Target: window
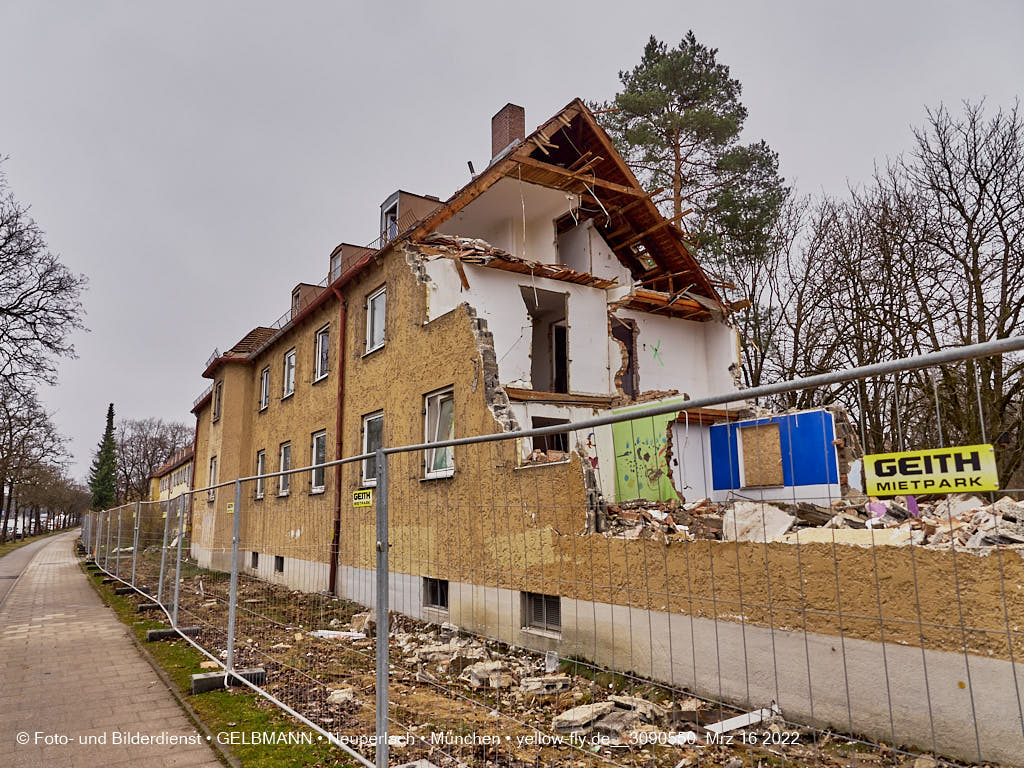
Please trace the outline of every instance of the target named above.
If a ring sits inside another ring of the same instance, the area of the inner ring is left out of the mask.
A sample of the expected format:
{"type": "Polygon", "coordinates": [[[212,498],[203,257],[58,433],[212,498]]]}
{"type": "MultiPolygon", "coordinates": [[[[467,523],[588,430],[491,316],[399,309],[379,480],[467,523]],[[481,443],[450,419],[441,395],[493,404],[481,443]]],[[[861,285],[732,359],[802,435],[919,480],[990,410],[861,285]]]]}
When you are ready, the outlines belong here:
{"type": "Polygon", "coordinates": [[[295,385],[295,369],[296,363],[295,350],[294,348],[285,353],[284,359],[283,380],[283,390],[282,399],[286,398],[294,393],[295,385]]]}
{"type": "MultiPolygon", "coordinates": [[[[567,432],[548,435],[532,437],[533,450],[540,450],[546,454],[550,451],[568,453],[569,436],[567,432]]],[[[569,424],[569,420],[543,417],[533,417],[531,427],[540,428],[569,424]]]]}
{"type": "Polygon", "coordinates": [[[371,352],[383,346],[385,342],[386,302],[386,287],[382,287],[369,296],[367,300],[367,326],[366,353],[371,352]]]}
{"type": "Polygon", "coordinates": [[[425,607],[447,610],[449,606],[448,589],[450,583],[446,580],[424,577],[423,580],[423,603],[425,607]]]}
{"type": "Polygon", "coordinates": [[[525,620],[525,626],[529,628],[558,633],[561,629],[560,598],[556,596],[527,592],[523,594],[523,605],[525,620]]]}
{"type": "Polygon", "coordinates": [[[314,382],[322,379],[328,375],[329,351],[329,325],[317,331],[315,339],[314,382]]]}
{"type": "Polygon", "coordinates": [[[270,370],[269,366],[261,370],[260,380],[259,411],[265,410],[269,406],[270,388],[270,370]]]}
{"type": "Polygon", "coordinates": [[[311,456],[311,463],[314,467],[311,472],[311,493],[322,493],[325,488],[325,467],[316,465],[322,465],[326,460],[326,431],[320,431],[312,435],[311,456]]]}
{"type": "Polygon", "coordinates": [[[264,498],[264,484],[265,480],[262,476],[265,472],[265,450],[259,450],[256,455],[256,477],[255,498],[260,499],[264,498]]]}
{"type": "Polygon", "coordinates": [[[278,573],[284,573],[284,556],[275,556],[274,563],[274,571],[278,573]]]}
{"type": "Polygon", "coordinates": [[[397,202],[395,204],[382,213],[382,244],[394,239],[398,234],[398,205],[397,202]]]}
{"type": "Polygon", "coordinates": [[[214,388],[212,408],[212,421],[216,422],[221,418],[222,398],[223,381],[217,381],[214,388]]]}
{"type": "Polygon", "coordinates": [[[299,313],[301,306],[302,291],[300,286],[294,289],[292,293],[291,314],[293,317],[299,313]]]}
{"type": "MultiPolygon", "coordinates": [[[[363,417],[363,434],[362,453],[374,453],[382,444],[383,411],[375,413],[363,417]]],[[[361,476],[362,484],[366,486],[376,485],[377,471],[375,455],[362,460],[361,476]]]]}
{"type": "Polygon", "coordinates": [[[213,502],[216,496],[216,491],[212,486],[216,485],[217,481],[217,457],[215,456],[210,458],[209,473],[209,478],[208,485],[211,486],[208,492],[208,501],[213,502]]]}
{"type": "Polygon", "coordinates": [[[743,487],[782,486],[784,483],[779,423],[775,422],[763,424],[739,428],[740,441],[743,465],[743,487]]]}
{"type": "MultiPolygon", "coordinates": [[[[425,396],[425,442],[429,443],[454,439],[453,420],[453,390],[449,388],[442,391],[425,396]]],[[[454,473],[453,446],[446,446],[425,450],[426,478],[449,477],[454,473]]]]}
{"type": "MultiPolygon", "coordinates": [[[[279,472],[287,472],[291,467],[291,455],[290,442],[285,442],[280,445],[279,460],[279,472]]],[[[278,496],[285,496],[289,494],[290,486],[290,474],[283,474],[279,476],[279,487],[278,496]]]]}
{"type": "Polygon", "coordinates": [[[253,551],[251,554],[251,570],[257,570],[258,566],[259,556],[257,552],[253,551]]]}

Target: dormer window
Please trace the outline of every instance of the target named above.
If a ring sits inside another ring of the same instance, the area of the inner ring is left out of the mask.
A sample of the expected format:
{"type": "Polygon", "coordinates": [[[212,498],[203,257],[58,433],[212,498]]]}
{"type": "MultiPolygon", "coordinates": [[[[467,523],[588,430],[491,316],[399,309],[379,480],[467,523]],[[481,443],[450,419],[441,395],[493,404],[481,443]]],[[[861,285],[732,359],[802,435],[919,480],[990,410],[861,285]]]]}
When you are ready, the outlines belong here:
{"type": "Polygon", "coordinates": [[[393,205],[386,209],[382,213],[381,225],[382,233],[382,244],[390,241],[397,237],[398,233],[398,202],[396,201],[393,205]]]}
{"type": "Polygon", "coordinates": [[[300,287],[296,287],[292,292],[291,303],[291,315],[293,318],[298,314],[300,307],[300,303],[301,291],[300,287]]]}

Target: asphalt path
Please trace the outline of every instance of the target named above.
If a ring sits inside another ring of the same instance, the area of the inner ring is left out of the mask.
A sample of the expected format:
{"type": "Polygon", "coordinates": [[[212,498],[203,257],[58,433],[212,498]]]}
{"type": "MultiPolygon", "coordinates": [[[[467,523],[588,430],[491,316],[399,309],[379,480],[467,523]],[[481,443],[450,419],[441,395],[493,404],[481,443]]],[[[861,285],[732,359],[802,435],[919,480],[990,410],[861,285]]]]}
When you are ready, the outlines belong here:
{"type": "Polygon", "coordinates": [[[37,552],[48,543],[52,543],[53,537],[45,537],[17,549],[0,558],[0,605],[4,602],[5,598],[17,579],[23,572],[37,552]]]}

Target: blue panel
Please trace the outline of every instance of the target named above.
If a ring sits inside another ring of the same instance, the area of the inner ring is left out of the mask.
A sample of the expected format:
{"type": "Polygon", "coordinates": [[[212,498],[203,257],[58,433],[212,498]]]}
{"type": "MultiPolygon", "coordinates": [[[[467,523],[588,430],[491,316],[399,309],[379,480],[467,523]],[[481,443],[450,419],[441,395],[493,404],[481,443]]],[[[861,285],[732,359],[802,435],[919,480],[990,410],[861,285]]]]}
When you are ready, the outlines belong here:
{"type": "Polygon", "coordinates": [[[838,482],[838,473],[835,458],[834,433],[831,415],[824,411],[814,411],[780,417],[780,431],[782,439],[782,451],[785,465],[786,485],[834,484],[838,482]]]}
{"type": "Polygon", "coordinates": [[[737,444],[738,440],[737,431],[738,427],[772,423],[779,423],[781,453],[783,457],[783,482],[786,487],[838,483],[838,474],[832,416],[825,411],[813,411],[747,421],[726,425],[715,425],[710,428],[712,486],[714,490],[741,489],[737,444]]]}
{"type": "Polygon", "coordinates": [[[738,453],[737,455],[737,438],[735,425],[715,425],[710,428],[711,467],[712,473],[712,486],[714,490],[722,490],[740,488],[738,453]]]}

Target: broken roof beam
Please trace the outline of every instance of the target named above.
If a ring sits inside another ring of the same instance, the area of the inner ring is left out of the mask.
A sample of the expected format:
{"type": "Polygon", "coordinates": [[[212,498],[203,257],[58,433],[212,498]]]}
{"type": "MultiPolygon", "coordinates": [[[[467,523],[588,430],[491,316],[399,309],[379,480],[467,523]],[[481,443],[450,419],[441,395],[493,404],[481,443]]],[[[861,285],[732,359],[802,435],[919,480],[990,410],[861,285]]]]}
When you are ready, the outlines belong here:
{"type": "Polygon", "coordinates": [[[621,243],[612,244],[612,248],[617,248],[628,247],[640,241],[645,237],[666,226],[671,225],[682,218],[691,213],[693,209],[688,209],[670,219],[664,219],[645,230],[635,235],[628,240],[621,243]]]}
{"type": "Polygon", "coordinates": [[[560,166],[534,159],[530,157],[517,158],[517,162],[525,166],[576,180],[582,184],[588,184],[593,187],[601,187],[608,190],[635,197],[646,197],[645,193],[637,189],[605,180],[595,176],[574,172],[560,166]]]}

